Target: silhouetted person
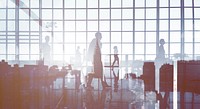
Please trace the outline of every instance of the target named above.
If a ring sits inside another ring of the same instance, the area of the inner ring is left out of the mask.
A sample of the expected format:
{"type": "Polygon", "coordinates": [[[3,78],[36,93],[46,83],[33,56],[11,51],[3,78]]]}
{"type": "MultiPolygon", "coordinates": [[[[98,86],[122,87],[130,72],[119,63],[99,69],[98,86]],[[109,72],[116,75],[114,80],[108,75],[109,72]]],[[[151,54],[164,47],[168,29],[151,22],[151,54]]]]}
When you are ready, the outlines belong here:
{"type": "Polygon", "coordinates": [[[89,49],[87,55],[87,60],[91,62],[92,62],[93,66],[93,67],[89,73],[88,75],[88,79],[86,79],[87,81],[87,87],[91,87],[91,83],[94,77],[96,78],[100,78],[101,80],[101,81],[103,88],[108,87],[109,87],[107,83],[106,82],[106,78],[104,82],[103,77],[104,77],[103,74],[103,65],[101,59],[101,45],[102,45],[100,41],[102,37],[101,33],[99,32],[98,31],[95,35],[96,38],[93,39],[89,46],[89,49]]]}
{"type": "Polygon", "coordinates": [[[160,39],[159,44],[160,42],[160,44],[157,55],[156,54],[156,58],[155,62],[156,60],[156,65],[158,68],[164,63],[166,59],[165,58],[165,53],[164,46],[165,42],[164,39],[160,39]]]}
{"type": "Polygon", "coordinates": [[[115,46],[113,47],[114,51],[114,60],[112,64],[112,70],[113,70],[115,62],[117,62],[118,67],[119,65],[119,59],[118,54],[118,50],[117,46],[115,46]]]}
{"type": "Polygon", "coordinates": [[[81,58],[80,47],[78,46],[76,50],[75,57],[75,65],[76,67],[80,67],[82,63],[81,62],[82,59],[81,58]]]}
{"type": "Polygon", "coordinates": [[[50,62],[51,59],[50,50],[49,40],[49,36],[46,36],[45,39],[45,43],[43,43],[42,48],[42,52],[44,60],[44,64],[46,65],[50,65],[51,60],[50,62]]]}

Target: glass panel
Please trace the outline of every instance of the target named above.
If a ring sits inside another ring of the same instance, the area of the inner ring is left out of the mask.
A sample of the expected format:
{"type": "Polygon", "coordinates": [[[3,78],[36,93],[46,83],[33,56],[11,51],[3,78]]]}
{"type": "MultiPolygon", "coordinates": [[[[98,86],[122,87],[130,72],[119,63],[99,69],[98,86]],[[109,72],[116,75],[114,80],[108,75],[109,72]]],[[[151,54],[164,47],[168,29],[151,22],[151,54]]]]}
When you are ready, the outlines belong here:
{"type": "Polygon", "coordinates": [[[39,54],[39,44],[31,44],[31,54],[39,54]]]}
{"type": "Polygon", "coordinates": [[[142,55],[135,55],[135,60],[140,60],[140,61],[144,60],[144,56],[142,55]]]}
{"type": "MultiPolygon", "coordinates": [[[[8,21],[8,29],[7,27],[8,31],[15,31],[15,21],[8,21]]],[[[2,27],[1,26],[1,28],[2,28],[2,27]]]]}
{"type": "Polygon", "coordinates": [[[193,30],[193,21],[191,20],[185,20],[184,22],[184,26],[185,28],[183,29],[188,30],[193,30]]]}
{"type": "Polygon", "coordinates": [[[168,30],[168,26],[169,26],[168,20],[160,20],[159,25],[160,23],[159,28],[160,26],[160,30],[168,30]]]}
{"type": "Polygon", "coordinates": [[[65,21],[65,31],[75,31],[75,21],[65,21]]]}
{"type": "Polygon", "coordinates": [[[76,8],[86,8],[86,0],[80,0],[76,2],[76,8]]]}
{"type": "Polygon", "coordinates": [[[194,6],[200,6],[200,1],[198,0],[194,0],[194,6]]]}
{"type": "Polygon", "coordinates": [[[0,44],[0,54],[6,54],[6,45],[4,44],[0,44]]]}
{"type": "Polygon", "coordinates": [[[30,25],[31,31],[39,31],[39,26],[38,22],[34,21],[29,22],[32,23],[30,25]]]}
{"type": "Polygon", "coordinates": [[[6,10],[0,9],[0,19],[6,19],[6,10]]]}
{"type": "Polygon", "coordinates": [[[195,46],[195,54],[200,54],[200,50],[199,47],[200,49],[200,44],[198,43],[196,43],[195,46]]]}
{"type": "Polygon", "coordinates": [[[106,8],[110,7],[110,0],[102,0],[98,1],[100,2],[100,8],[106,8]]]}
{"type": "Polygon", "coordinates": [[[64,4],[65,2],[65,8],[75,8],[75,0],[65,0],[64,4]]]}
{"type": "Polygon", "coordinates": [[[184,50],[186,55],[189,54],[193,54],[193,44],[191,43],[186,43],[184,44],[185,46],[185,50],[184,50]]]}
{"type": "Polygon", "coordinates": [[[135,9],[135,19],[144,19],[144,9],[135,9]]]}
{"type": "Polygon", "coordinates": [[[146,19],[156,19],[156,9],[146,9],[146,19]]]}
{"type": "Polygon", "coordinates": [[[122,32],[122,42],[131,42],[132,44],[133,40],[133,33],[131,32],[122,32]]]}
{"type": "Polygon", "coordinates": [[[184,17],[187,18],[193,18],[193,13],[192,8],[184,8],[184,17]]]}
{"type": "Polygon", "coordinates": [[[195,36],[194,39],[195,37],[195,42],[200,42],[200,32],[195,31],[195,33],[194,31],[195,36]]]}
{"type": "Polygon", "coordinates": [[[105,42],[110,42],[110,32],[101,32],[102,34],[102,40],[101,38],[102,43],[105,42]]]}
{"type": "MultiPolygon", "coordinates": [[[[8,8],[15,8],[15,4],[14,0],[7,0],[8,2],[8,8]]],[[[7,1],[3,2],[6,3],[6,2],[7,1]]],[[[6,5],[5,6],[6,8],[6,5]]]]}
{"type": "Polygon", "coordinates": [[[173,30],[180,30],[180,25],[181,27],[180,20],[170,20],[170,29],[173,30]]]}
{"type": "Polygon", "coordinates": [[[160,8],[160,15],[159,13],[160,17],[159,15],[160,19],[164,18],[168,18],[169,16],[168,8],[160,8]]]}
{"type": "Polygon", "coordinates": [[[192,6],[192,0],[184,0],[184,6],[192,6]]]}
{"type": "Polygon", "coordinates": [[[65,43],[75,43],[75,32],[66,32],[65,35],[65,43]]]}
{"type": "Polygon", "coordinates": [[[184,37],[185,42],[193,42],[193,32],[185,32],[184,37]]]}
{"type": "Polygon", "coordinates": [[[98,10],[89,9],[88,12],[88,19],[98,19],[98,10]]]}
{"type": "Polygon", "coordinates": [[[156,20],[146,20],[146,30],[149,30],[156,31],[156,20]]]}
{"type": "Polygon", "coordinates": [[[146,55],[146,60],[153,60],[151,61],[155,60],[156,55],[146,55]]]}
{"type": "Polygon", "coordinates": [[[179,6],[180,8],[180,0],[170,0],[170,5],[171,7],[175,6],[179,6]]]}
{"type": "MultiPolygon", "coordinates": [[[[103,43],[102,47],[101,51],[102,49],[102,54],[110,54],[110,44],[104,44],[103,43]]],[[[102,57],[102,61],[103,60],[106,58],[102,57]]]]}
{"type": "Polygon", "coordinates": [[[200,30],[200,20],[195,20],[195,21],[194,25],[195,23],[194,27],[195,25],[195,30],[200,30]]]}
{"type": "Polygon", "coordinates": [[[180,32],[170,32],[170,42],[181,42],[180,32]]]}
{"type": "Polygon", "coordinates": [[[135,54],[144,54],[144,45],[142,44],[135,44],[135,54]]]}
{"type": "MultiPolygon", "coordinates": [[[[15,44],[8,44],[8,54],[15,54],[15,44]]],[[[1,50],[2,50],[2,49],[1,48],[1,50]]]]}
{"type": "Polygon", "coordinates": [[[19,10],[19,19],[29,19],[29,13],[30,13],[28,9],[21,9],[23,10],[19,10]]]}
{"type": "Polygon", "coordinates": [[[133,7],[133,0],[122,0],[122,3],[123,7],[133,7]]]}
{"type": "Polygon", "coordinates": [[[133,45],[131,44],[123,44],[122,47],[122,54],[132,54],[133,52],[133,45]]]}
{"type": "Polygon", "coordinates": [[[111,32],[111,43],[114,42],[121,42],[121,33],[119,32],[111,32]]]}
{"type": "Polygon", "coordinates": [[[170,18],[180,18],[180,8],[170,8],[170,18]]]}
{"type": "MultiPolygon", "coordinates": [[[[98,31],[98,22],[96,21],[88,21],[88,31],[98,31]]],[[[84,26],[87,24],[83,25],[84,26]]]]}
{"type": "Polygon", "coordinates": [[[65,10],[65,19],[73,19],[74,21],[75,17],[75,10],[65,10]]]}
{"type": "Polygon", "coordinates": [[[101,9],[100,12],[100,19],[110,19],[110,10],[106,9],[101,9]]]}
{"type": "Polygon", "coordinates": [[[54,9],[53,12],[53,17],[55,20],[62,19],[63,19],[63,11],[59,9],[54,9]]]}
{"type": "Polygon", "coordinates": [[[76,10],[76,18],[79,19],[86,19],[86,10],[76,10]]]}
{"type": "Polygon", "coordinates": [[[42,8],[52,8],[52,0],[42,0],[42,8]]]}
{"type": "Polygon", "coordinates": [[[68,54],[75,54],[75,49],[71,49],[76,46],[74,45],[76,44],[67,44],[63,45],[65,46],[65,52],[68,54]]]}
{"type": "Polygon", "coordinates": [[[100,21],[100,31],[109,31],[110,29],[110,22],[108,21],[100,21]]]}
{"type": "Polygon", "coordinates": [[[63,6],[63,0],[53,0],[53,7],[56,8],[62,8],[63,6]]]}
{"type": "Polygon", "coordinates": [[[0,0],[0,8],[6,8],[6,0],[0,0]]]}
{"type": "MultiPolygon", "coordinates": [[[[86,31],[86,22],[85,21],[78,21],[76,22],[76,29],[77,31],[86,31]]],[[[88,24],[89,24],[89,23],[88,24]]],[[[90,26],[90,25],[89,25],[90,26]]]]}
{"type": "Polygon", "coordinates": [[[143,1],[145,0],[135,0],[135,7],[144,7],[145,2],[143,1]]]}
{"type": "Polygon", "coordinates": [[[182,44],[178,43],[171,43],[170,46],[170,52],[171,54],[175,54],[180,53],[180,45],[182,44]]]}
{"type": "Polygon", "coordinates": [[[98,0],[88,0],[87,4],[88,2],[88,8],[98,8],[98,0]]]}
{"type": "Polygon", "coordinates": [[[131,9],[123,9],[122,12],[122,18],[125,19],[133,19],[133,10],[131,9]]]}
{"type": "Polygon", "coordinates": [[[121,7],[121,0],[111,0],[111,7],[121,7]]]}
{"type": "Polygon", "coordinates": [[[164,42],[169,42],[168,39],[168,32],[159,32],[159,37],[160,39],[164,39],[166,41],[164,42]]]}
{"type": "MultiPolygon", "coordinates": [[[[8,55],[8,60],[15,60],[15,55],[8,55]]],[[[4,57],[4,59],[5,59],[5,58],[4,57]]]]}
{"type": "Polygon", "coordinates": [[[156,32],[146,32],[146,42],[156,42],[156,32]]]}
{"type": "Polygon", "coordinates": [[[86,33],[84,32],[77,32],[76,35],[76,42],[80,43],[78,42],[84,42],[85,44],[86,40],[86,33]]]}
{"type": "Polygon", "coordinates": [[[111,21],[111,31],[120,31],[121,29],[121,21],[111,21]]]}
{"type": "Polygon", "coordinates": [[[19,60],[26,61],[24,60],[29,60],[29,55],[19,55],[19,60]]]}
{"type": "Polygon", "coordinates": [[[146,7],[156,7],[157,3],[157,0],[146,0],[146,7]]]}
{"type": "Polygon", "coordinates": [[[39,8],[39,0],[30,0],[31,9],[32,8],[39,8]]]}
{"type": "Polygon", "coordinates": [[[58,42],[62,43],[63,41],[63,36],[62,32],[54,32],[54,42],[57,42],[60,43],[58,42]]]}
{"type": "Polygon", "coordinates": [[[31,59],[29,60],[38,60],[39,59],[39,55],[31,55],[31,59]]]}
{"type": "Polygon", "coordinates": [[[27,21],[19,21],[19,31],[29,31],[29,22],[27,21]]]}
{"type": "Polygon", "coordinates": [[[168,7],[169,3],[168,5],[169,1],[168,3],[169,0],[161,0],[159,1],[160,3],[160,7],[168,7]]]}
{"type": "Polygon", "coordinates": [[[54,49],[53,53],[54,52],[53,54],[62,54],[63,52],[63,45],[61,44],[54,44],[53,49],[54,49]]]}
{"type": "Polygon", "coordinates": [[[122,21],[122,30],[125,31],[132,31],[133,29],[133,21],[122,21]]]}
{"type": "Polygon", "coordinates": [[[200,8],[194,8],[194,17],[196,18],[200,18],[200,13],[199,15],[200,9],[200,8]]]}
{"type": "Polygon", "coordinates": [[[144,21],[136,20],[135,23],[135,30],[138,31],[144,31],[144,21]]]}
{"type": "Polygon", "coordinates": [[[15,19],[15,9],[8,9],[8,19],[15,19]]]}
{"type": "Polygon", "coordinates": [[[22,54],[29,54],[29,44],[19,44],[19,53],[22,54]]]}
{"type": "MultiPolygon", "coordinates": [[[[156,44],[146,44],[146,54],[156,54],[156,44]]],[[[154,58],[155,60],[155,57],[154,58]]]]}
{"type": "Polygon", "coordinates": [[[56,31],[62,31],[63,29],[63,21],[54,21],[53,30],[56,31]]]}
{"type": "Polygon", "coordinates": [[[50,9],[43,9],[42,12],[42,19],[50,19],[48,20],[52,19],[52,10],[50,9]]]}
{"type": "Polygon", "coordinates": [[[135,32],[135,40],[136,44],[138,42],[144,42],[144,32],[135,32]]]}
{"type": "Polygon", "coordinates": [[[111,19],[121,19],[121,10],[119,9],[111,9],[111,19]]]}
{"type": "MultiPolygon", "coordinates": [[[[30,18],[31,18],[31,20],[36,20],[37,19],[38,20],[39,19],[39,9],[31,9],[31,17],[30,18]]],[[[39,21],[38,22],[39,22],[39,21]]]]}
{"type": "Polygon", "coordinates": [[[29,8],[29,1],[25,0],[20,0],[19,2],[19,6],[22,8],[29,8]]]}

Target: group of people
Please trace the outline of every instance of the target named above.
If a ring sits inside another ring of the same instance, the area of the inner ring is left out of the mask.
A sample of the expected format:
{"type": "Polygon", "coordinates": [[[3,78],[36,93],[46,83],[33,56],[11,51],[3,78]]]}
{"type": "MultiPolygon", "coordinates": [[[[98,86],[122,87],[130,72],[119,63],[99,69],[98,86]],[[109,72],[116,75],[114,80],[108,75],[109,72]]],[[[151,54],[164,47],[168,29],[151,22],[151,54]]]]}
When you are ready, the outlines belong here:
{"type": "MultiPolygon", "coordinates": [[[[101,44],[102,34],[100,32],[96,32],[95,34],[95,38],[93,39],[89,45],[89,47],[86,56],[86,60],[90,67],[87,68],[87,72],[88,72],[86,76],[85,75],[86,85],[88,87],[92,87],[91,84],[93,78],[100,78],[103,87],[111,87],[107,84],[106,79],[104,79],[105,76],[103,74],[103,66],[101,58],[101,54],[102,42],[101,44]]],[[[160,45],[156,57],[155,61],[157,66],[159,66],[164,62],[165,58],[165,53],[164,46],[165,42],[164,39],[160,39],[160,45]]],[[[46,41],[43,45],[43,53],[44,61],[48,63],[50,60],[50,47],[48,43],[49,41],[49,37],[48,35],[45,39],[46,41]]],[[[113,47],[114,51],[114,61],[113,61],[111,66],[111,70],[113,70],[115,63],[117,62],[118,67],[119,65],[118,49],[117,46],[115,46],[113,47]]],[[[80,47],[77,47],[76,53],[80,58],[80,53],[79,51],[80,47]]]]}

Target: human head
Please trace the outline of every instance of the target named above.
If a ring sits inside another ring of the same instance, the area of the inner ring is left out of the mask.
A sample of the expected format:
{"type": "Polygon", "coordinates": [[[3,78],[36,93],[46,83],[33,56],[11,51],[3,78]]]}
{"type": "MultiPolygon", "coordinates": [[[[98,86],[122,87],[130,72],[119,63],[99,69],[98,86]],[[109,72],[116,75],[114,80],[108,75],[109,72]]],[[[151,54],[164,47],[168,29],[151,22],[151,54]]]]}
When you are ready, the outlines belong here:
{"type": "Polygon", "coordinates": [[[166,44],[165,43],[164,39],[160,39],[160,44],[162,45],[166,44]]]}
{"type": "Polygon", "coordinates": [[[96,38],[100,40],[101,40],[102,36],[103,35],[99,32],[96,32],[95,35],[96,38]]]}
{"type": "Polygon", "coordinates": [[[46,36],[45,39],[46,42],[49,42],[49,36],[46,36]]]}
{"type": "Polygon", "coordinates": [[[113,49],[117,49],[117,46],[114,46],[113,49]]]}

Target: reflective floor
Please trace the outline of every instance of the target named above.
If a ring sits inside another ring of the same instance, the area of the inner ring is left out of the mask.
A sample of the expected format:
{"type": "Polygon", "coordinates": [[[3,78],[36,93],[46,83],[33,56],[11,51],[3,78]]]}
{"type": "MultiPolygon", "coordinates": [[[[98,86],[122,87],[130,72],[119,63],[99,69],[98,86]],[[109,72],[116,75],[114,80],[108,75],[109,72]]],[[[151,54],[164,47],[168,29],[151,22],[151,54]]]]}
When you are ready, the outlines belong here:
{"type": "Polygon", "coordinates": [[[93,89],[89,89],[85,88],[81,85],[78,90],[74,89],[72,85],[71,88],[68,84],[73,81],[67,81],[66,83],[66,92],[65,99],[63,99],[63,105],[62,105],[64,109],[199,109],[200,103],[200,97],[198,94],[194,94],[190,93],[185,93],[185,98],[184,105],[180,107],[180,97],[178,92],[176,97],[177,101],[173,103],[174,97],[173,98],[174,93],[169,91],[169,95],[166,99],[165,96],[165,92],[160,92],[160,94],[159,95],[152,91],[144,91],[144,85],[143,80],[139,79],[126,79],[124,78],[117,81],[117,88],[116,86],[116,82],[115,84],[113,79],[113,81],[107,81],[109,85],[113,84],[111,88],[102,89],[101,85],[98,80],[99,79],[94,79],[92,84],[94,88],[93,89]]]}

